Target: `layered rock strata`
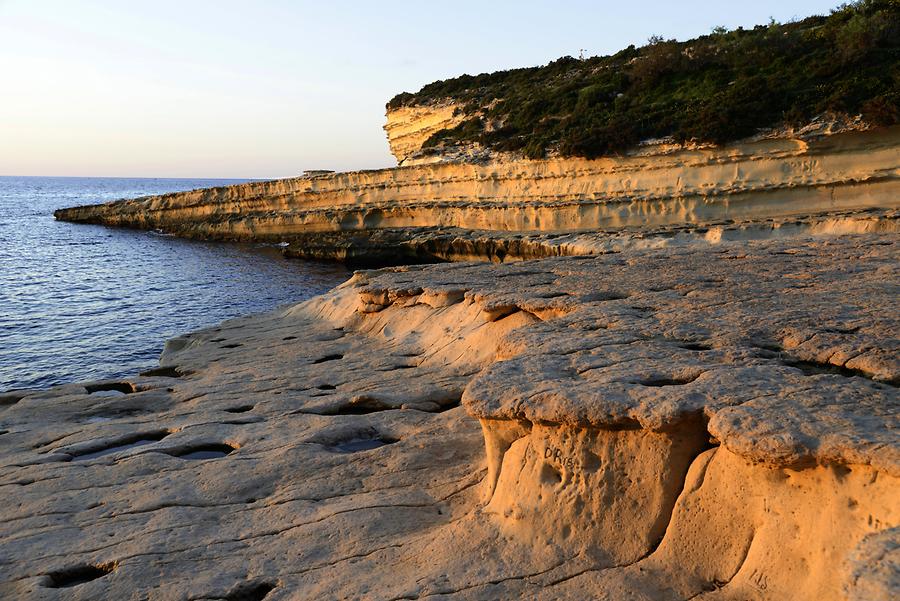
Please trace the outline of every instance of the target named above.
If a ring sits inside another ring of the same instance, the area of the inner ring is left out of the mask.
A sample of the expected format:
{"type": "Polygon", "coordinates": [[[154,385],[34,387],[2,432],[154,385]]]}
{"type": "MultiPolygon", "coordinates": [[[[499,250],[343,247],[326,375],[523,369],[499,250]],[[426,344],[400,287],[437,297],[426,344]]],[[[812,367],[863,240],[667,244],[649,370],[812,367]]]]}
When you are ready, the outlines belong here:
{"type": "MultiPolygon", "coordinates": [[[[502,121],[487,115],[483,109],[467,114],[465,104],[450,97],[397,107],[387,106],[385,130],[391,152],[400,165],[408,165],[453,162],[515,161],[523,158],[523,152],[499,151],[483,147],[470,136],[464,141],[452,135],[453,128],[472,118],[482,119],[485,132],[492,132],[496,126],[503,126],[502,121]],[[430,143],[429,139],[436,134],[449,134],[449,140],[430,143]]],[[[874,128],[860,116],[825,112],[804,125],[784,125],[774,128],[764,128],[745,141],[754,142],[764,140],[787,139],[807,143],[840,133],[859,132],[874,128]]],[[[624,153],[631,157],[716,147],[711,143],[690,142],[680,144],[670,137],[659,139],[647,139],[624,153]]],[[[549,149],[551,155],[559,155],[554,150],[549,149]]],[[[493,104],[483,108],[492,109],[493,104]]]]}
{"type": "Polygon", "coordinates": [[[890,233],[629,249],[593,257],[567,257],[501,265],[450,264],[361,272],[325,296],[269,314],[236,320],[168,342],[159,369],[125,381],[85,383],[0,396],[0,485],[9,501],[0,511],[0,596],[5,598],[383,599],[887,599],[896,596],[900,526],[900,417],[897,294],[898,239],[890,233]]]}
{"type": "Polygon", "coordinates": [[[726,241],[763,240],[810,236],[828,236],[859,233],[900,233],[900,210],[869,209],[820,213],[811,215],[741,221],[728,221],[699,224],[683,224],[652,228],[623,228],[585,232],[553,233],[503,232],[435,227],[405,228],[385,228],[366,231],[348,231],[297,235],[282,251],[289,258],[339,261],[358,266],[381,266],[441,262],[480,261],[503,262],[562,256],[591,255],[633,249],[691,245],[714,246],[726,241]]]}
{"type": "Polygon", "coordinates": [[[383,128],[386,134],[391,152],[395,157],[400,165],[422,162],[433,162],[427,155],[422,153],[423,144],[434,134],[440,131],[453,128],[467,118],[461,111],[461,104],[448,102],[422,106],[403,107],[387,111],[386,122],[383,128]]]}
{"type": "MultiPolygon", "coordinates": [[[[60,210],[55,215],[63,220],[166,231],[181,236],[207,239],[295,242],[305,256],[340,256],[342,240],[376,238],[381,230],[395,230],[400,237],[415,238],[421,228],[452,228],[489,233],[492,238],[504,232],[557,234],[633,227],[666,228],[679,224],[731,223],[827,212],[897,208],[900,191],[900,128],[835,134],[810,141],[797,138],[763,139],[727,147],[686,150],[649,149],[627,157],[594,160],[558,159],[485,163],[445,163],[253,183],[60,210]]],[[[353,248],[366,248],[364,241],[353,248]]]]}

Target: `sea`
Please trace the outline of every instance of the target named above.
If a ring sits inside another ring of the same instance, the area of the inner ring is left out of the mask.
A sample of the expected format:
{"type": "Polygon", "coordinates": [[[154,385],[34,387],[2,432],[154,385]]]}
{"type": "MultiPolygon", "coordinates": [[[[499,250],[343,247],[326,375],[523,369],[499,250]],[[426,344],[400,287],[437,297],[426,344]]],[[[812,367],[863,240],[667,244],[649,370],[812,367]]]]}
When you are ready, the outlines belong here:
{"type": "Polygon", "coordinates": [[[284,259],[277,245],[217,243],[186,240],[152,232],[57,222],[52,213],[58,208],[236,183],[248,180],[36,177],[0,177],[0,392],[26,388],[42,388],[70,382],[124,377],[156,366],[166,339],[238,316],[266,311],[318,295],[350,277],[341,265],[284,259]]]}

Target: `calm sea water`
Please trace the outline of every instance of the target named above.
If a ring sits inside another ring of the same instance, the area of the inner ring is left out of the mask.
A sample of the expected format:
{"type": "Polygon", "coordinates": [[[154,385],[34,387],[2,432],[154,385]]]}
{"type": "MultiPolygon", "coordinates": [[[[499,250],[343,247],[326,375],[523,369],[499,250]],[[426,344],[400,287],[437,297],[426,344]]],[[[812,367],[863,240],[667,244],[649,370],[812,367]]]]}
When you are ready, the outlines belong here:
{"type": "Polygon", "coordinates": [[[276,247],[196,242],[144,232],[56,222],[51,214],[58,208],[238,182],[229,180],[0,177],[0,391],[18,388],[44,387],[72,381],[121,377],[155,366],[166,339],[237,316],[268,310],[285,303],[302,300],[329,289],[349,277],[341,266],[285,260],[276,247]]]}

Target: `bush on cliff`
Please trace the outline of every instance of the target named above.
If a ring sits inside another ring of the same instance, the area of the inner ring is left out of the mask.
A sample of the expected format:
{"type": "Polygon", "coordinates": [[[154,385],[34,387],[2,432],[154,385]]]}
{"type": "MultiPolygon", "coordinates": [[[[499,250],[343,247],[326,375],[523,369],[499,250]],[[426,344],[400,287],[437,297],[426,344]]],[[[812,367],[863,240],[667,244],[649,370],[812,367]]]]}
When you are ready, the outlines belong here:
{"type": "Polygon", "coordinates": [[[614,55],[580,60],[567,56],[542,67],[518,69],[433,82],[414,94],[402,93],[390,101],[388,108],[426,104],[447,99],[461,103],[469,118],[454,128],[436,132],[422,147],[433,148],[475,141],[495,150],[521,151],[535,159],[554,149],[564,156],[596,157],[621,151],[645,139],[672,136],[678,141],[729,142],[751,135],[761,128],[804,124],[825,112],[856,114],[878,126],[900,123],[900,0],[863,0],[837,8],[828,16],[816,16],[785,24],[773,22],[749,30],[717,28],[709,35],[684,42],[653,37],[643,48],[628,47],[614,55]]]}

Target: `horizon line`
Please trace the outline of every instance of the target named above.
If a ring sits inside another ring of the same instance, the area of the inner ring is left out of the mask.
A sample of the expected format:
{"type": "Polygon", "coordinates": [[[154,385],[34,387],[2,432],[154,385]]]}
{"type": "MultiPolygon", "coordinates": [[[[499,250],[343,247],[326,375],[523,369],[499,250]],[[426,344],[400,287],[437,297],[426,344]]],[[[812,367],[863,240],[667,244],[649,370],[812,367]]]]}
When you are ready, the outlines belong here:
{"type": "Polygon", "coordinates": [[[151,180],[155,179],[184,180],[236,180],[249,181],[254,180],[258,181],[271,180],[286,179],[294,177],[300,177],[303,175],[291,176],[267,177],[213,177],[191,176],[132,176],[110,175],[91,176],[89,175],[28,175],[0,174],[0,178],[46,178],[69,179],[142,179],[151,180]]]}

